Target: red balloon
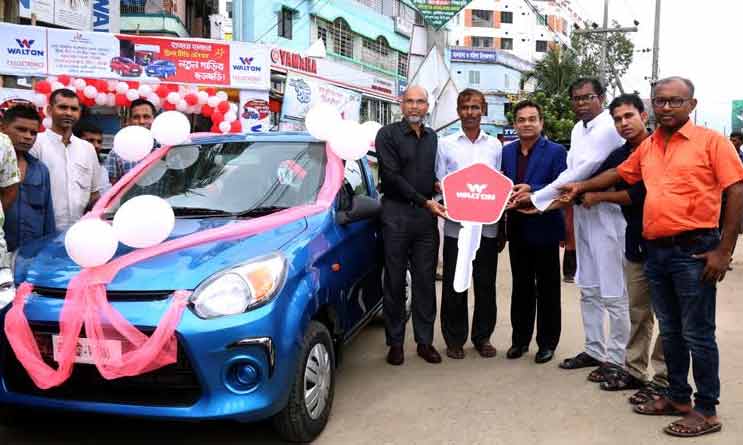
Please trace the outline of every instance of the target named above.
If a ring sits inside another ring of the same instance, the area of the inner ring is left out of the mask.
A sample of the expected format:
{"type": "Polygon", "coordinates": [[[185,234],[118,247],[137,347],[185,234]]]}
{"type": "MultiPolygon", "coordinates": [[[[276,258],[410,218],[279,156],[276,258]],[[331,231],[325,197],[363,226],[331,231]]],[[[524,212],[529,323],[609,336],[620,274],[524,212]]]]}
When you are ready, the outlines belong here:
{"type": "Polygon", "coordinates": [[[97,83],[96,88],[98,91],[99,92],[108,92],[108,82],[104,80],[98,80],[97,83]]]}
{"type": "Polygon", "coordinates": [[[214,111],[213,108],[206,104],[205,103],[202,107],[201,112],[202,115],[206,117],[210,117],[214,111]]]}
{"type": "Polygon", "coordinates": [[[224,120],[224,113],[216,110],[212,112],[211,117],[212,122],[218,125],[220,123],[224,120]]]}
{"type": "Polygon", "coordinates": [[[161,98],[163,98],[167,97],[168,93],[170,92],[166,86],[164,85],[160,85],[155,89],[155,93],[161,98]]]}
{"type": "Polygon", "coordinates": [[[214,87],[207,87],[205,91],[207,92],[209,96],[215,96],[217,92],[216,88],[214,87]]]}
{"type": "Polygon", "coordinates": [[[140,83],[136,81],[128,81],[126,82],[128,85],[130,90],[131,89],[138,89],[140,85],[140,83]]]}
{"type": "Polygon", "coordinates": [[[221,132],[218,127],[219,126],[215,124],[211,126],[210,132],[215,133],[221,133],[221,132]]]}
{"type": "Polygon", "coordinates": [[[230,105],[227,101],[223,101],[218,104],[217,109],[218,110],[223,113],[227,113],[230,109],[230,105]]]}
{"type": "Polygon", "coordinates": [[[177,84],[174,84],[170,83],[172,84],[167,84],[167,86],[170,92],[178,92],[179,88],[177,84]]]}
{"type": "Polygon", "coordinates": [[[71,77],[68,75],[61,75],[59,76],[58,77],[58,81],[64,85],[66,86],[70,84],[71,80],[71,77]]]}
{"type": "Polygon", "coordinates": [[[125,94],[116,94],[115,99],[115,103],[117,106],[124,107],[128,106],[130,102],[126,96],[125,94]]]}
{"type": "Polygon", "coordinates": [[[193,93],[188,93],[190,94],[185,95],[184,99],[188,105],[193,106],[197,104],[198,104],[198,97],[197,95],[193,93]]]}
{"type": "Polygon", "coordinates": [[[162,108],[168,111],[172,111],[176,109],[176,106],[173,104],[169,102],[165,101],[162,105],[162,108]]]}
{"type": "Polygon", "coordinates": [[[240,121],[238,120],[231,122],[231,126],[230,131],[234,133],[239,133],[242,131],[242,127],[240,121]]]}
{"type": "Polygon", "coordinates": [[[49,81],[45,80],[40,80],[42,81],[37,82],[35,86],[35,91],[42,94],[47,94],[51,93],[51,84],[49,81]]]}

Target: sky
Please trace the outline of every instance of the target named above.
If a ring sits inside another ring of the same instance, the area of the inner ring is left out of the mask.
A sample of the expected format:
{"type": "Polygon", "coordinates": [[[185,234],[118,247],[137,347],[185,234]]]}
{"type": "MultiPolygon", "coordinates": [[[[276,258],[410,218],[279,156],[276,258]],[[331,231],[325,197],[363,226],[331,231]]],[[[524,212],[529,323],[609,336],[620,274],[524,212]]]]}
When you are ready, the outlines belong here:
{"type": "MultiPolygon", "coordinates": [[[[743,26],[743,0],[661,0],[661,15],[659,51],[659,77],[677,75],[689,78],[694,82],[698,101],[696,121],[700,125],[705,125],[718,131],[729,133],[731,128],[731,100],[743,99],[743,57],[738,52],[740,31],[743,26]]],[[[634,43],[636,51],[645,48],[652,48],[655,6],[655,0],[610,0],[609,19],[618,21],[622,26],[633,26],[633,19],[640,22],[639,31],[628,35],[634,43]]],[[[639,90],[643,97],[648,97],[650,92],[648,80],[651,74],[652,54],[636,52],[628,73],[622,79],[625,91],[639,90]]],[[[586,18],[601,24],[603,20],[603,0],[571,0],[579,12],[586,18]]]]}

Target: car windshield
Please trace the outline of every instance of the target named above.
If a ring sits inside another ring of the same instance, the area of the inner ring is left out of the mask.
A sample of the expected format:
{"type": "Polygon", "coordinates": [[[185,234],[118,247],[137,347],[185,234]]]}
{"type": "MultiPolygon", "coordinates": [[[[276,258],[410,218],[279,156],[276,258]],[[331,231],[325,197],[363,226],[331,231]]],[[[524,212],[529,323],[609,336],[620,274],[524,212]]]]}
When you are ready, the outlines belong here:
{"type": "Polygon", "coordinates": [[[107,216],[112,217],[121,204],[139,195],[155,195],[163,198],[171,204],[177,217],[240,216],[255,216],[314,202],[323,183],[326,159],[324,145],[320,143],[296,142],[243,142],[185,145],[171,148],[165,157],[152,163],[132,187],[107,209],[107,216]]]}

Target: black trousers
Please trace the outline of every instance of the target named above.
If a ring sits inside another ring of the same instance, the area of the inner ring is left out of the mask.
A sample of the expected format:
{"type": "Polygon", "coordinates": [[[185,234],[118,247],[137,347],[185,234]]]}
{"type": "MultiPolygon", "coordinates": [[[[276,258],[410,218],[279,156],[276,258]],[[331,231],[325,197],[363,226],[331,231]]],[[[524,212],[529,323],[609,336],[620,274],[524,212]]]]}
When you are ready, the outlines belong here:
{"type": "MultiPolygon", "coordinates": [[[[497,316],[496,293],[496,278],[498,254],[498,239],[482,237],[473,265],[473,282],[475,302],[471,334],[471,340],[476,345],[489,341],[495,327],[497,316]]],[[[443,336],[448,347],[461,348],[466,342],[469,330],[467,303],[468,292],[457,293],[453,287],[454,278],[458,253],[457,239],[452,237],[445,237],[443,252],[443,291],[441,309],[441,326],[443,336]]]]}
{"type": "Polygon", "coordinates": [[[412,315],[415,343],[429,345],[433,343],[433,331],[436,314],[436,301],[435,276],[438,258],[439,235],[436,217],[426,209],[391,200],[383,200],[382,224],[385,262],[384,298],[383,310],[386,326],[386,341],[388,345],[400,345],[404,344],[406,318],[405,313],[405,287],[406,271],[410,269],[412,280],[412,315]]]}
{"type": "Polygon", "coordinates": [[[561,334],[561,293],[559,247],[558,243],[545,246],[537,246],[521,241],[513,241],[508,242],[512,274],[511,322],[513,330],[511,343],[515,346],[528,346],[532,338],[536,317],[537,325],[537,334],[536,339],[539,349],[556,349],[561,334]]]}

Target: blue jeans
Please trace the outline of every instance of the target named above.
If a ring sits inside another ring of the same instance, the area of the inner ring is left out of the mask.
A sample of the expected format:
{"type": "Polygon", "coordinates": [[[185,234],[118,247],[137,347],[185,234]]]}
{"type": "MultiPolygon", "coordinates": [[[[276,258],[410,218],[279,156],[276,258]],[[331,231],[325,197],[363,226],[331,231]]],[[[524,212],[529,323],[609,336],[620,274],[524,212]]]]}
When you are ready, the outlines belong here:
{"type": "Polygon", "coordinates": [[[688,382],[690,359],[697,391],[694,395],[696,410],[706,416],[716,415],[716,407],[720,394],[719,367],[719,353],[715,336],[716,283],[702,280],[702,275],[705,265],[704,259],[696,259],[692,255],[715,249],[719,243],[719,233],[702,234],[691,246],[660,247],[648,242],[648,257],[645,267],[646,276],[650,284],[652,303],[659,323],[660,333],[667,363],[669,383],[668,396],[674,403],[691,404],[692,389],[688,382]]]}

